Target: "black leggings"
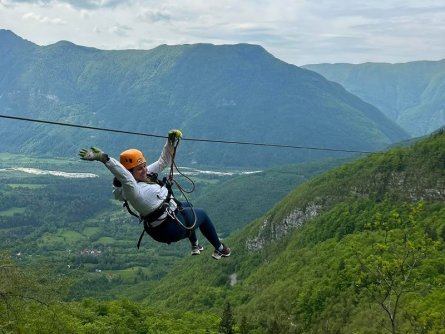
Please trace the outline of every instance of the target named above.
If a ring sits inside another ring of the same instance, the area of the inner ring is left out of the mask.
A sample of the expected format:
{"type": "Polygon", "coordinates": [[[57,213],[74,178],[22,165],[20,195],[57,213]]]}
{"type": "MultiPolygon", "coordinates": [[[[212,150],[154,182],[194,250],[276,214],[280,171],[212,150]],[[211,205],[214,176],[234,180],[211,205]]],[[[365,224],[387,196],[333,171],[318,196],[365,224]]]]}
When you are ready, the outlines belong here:
{"type": "Polygon", "coordinates": [[[176,216],[184,226],[191,227],[195,221],[195,213],[196,215],[196,223],[192,229],[186,229],[174,219],[168,216],[161,225],[148,230],[148,234],[156,241],[169,244],[183,239],[188,238],[193,245],[197,242],[197,237],[195,231],[198,227],[204,236],[213,246],[216,250],[220,247],[221,243],[218,237],[215,227],[205,211],[199,208],[193,208],[189,206],[185,206],[175,212],[176,216]]]}

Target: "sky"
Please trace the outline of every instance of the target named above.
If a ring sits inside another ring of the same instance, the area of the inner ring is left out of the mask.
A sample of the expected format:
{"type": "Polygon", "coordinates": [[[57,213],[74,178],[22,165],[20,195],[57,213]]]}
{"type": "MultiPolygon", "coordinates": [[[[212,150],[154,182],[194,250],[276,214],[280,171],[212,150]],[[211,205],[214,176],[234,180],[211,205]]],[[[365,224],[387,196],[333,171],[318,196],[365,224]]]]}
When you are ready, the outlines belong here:
{"type": "Polygon", "coordinates": [[[10,30],[21,37],[39,45],[48,45],[63,40],[80,45],[106,50],[139,49],[147,50],[163,44],[171,45],[200,43],[229,44],[247,43],[260,45],[277,58],[297,66],[322,63],[350,63],[379,62],[398,63],[421,60],[440,60],[445,58],[445,0],[220,0],[41,0],[37,1],[19,0],[0,0],[0,29],[10,30]]]}

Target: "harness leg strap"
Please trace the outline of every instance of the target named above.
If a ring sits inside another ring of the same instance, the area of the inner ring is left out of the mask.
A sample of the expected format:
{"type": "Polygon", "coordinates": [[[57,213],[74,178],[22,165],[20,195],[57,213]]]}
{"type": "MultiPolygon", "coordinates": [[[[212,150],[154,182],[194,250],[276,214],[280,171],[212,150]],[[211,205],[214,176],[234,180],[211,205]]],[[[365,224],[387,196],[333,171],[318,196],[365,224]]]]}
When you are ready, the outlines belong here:
{"type": "Polygon", "coordinates": [[[145,229],[144,229],[141,234],[138,241],[137,246],[138,250],[140,248],[141,242],[143,237],[145,233],[145,229]]]}

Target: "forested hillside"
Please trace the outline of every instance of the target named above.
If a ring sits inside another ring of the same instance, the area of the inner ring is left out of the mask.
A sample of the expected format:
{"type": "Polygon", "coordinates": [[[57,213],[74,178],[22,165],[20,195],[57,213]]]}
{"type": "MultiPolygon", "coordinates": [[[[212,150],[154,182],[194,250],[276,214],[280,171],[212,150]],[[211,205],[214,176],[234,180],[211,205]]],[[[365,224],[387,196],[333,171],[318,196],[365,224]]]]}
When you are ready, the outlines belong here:
{"type": "MultiPolygon", "coordinates": [[[[118,202],[112,200],[110,173],[100,164],[89,164],[76,159],[37,159],[22,155],[0,154],[0,243],[4,251],[11,252],[21,265],[31,266],[49,262],[54,270],[72,276],[74,285],[70,290],[68,298],[81,299],[88,296],[99,298],[115,298],[124,295],[132,299],[142,299],[144,295],[143,289],[133,289],[135,283],[156,281],[162,278],[176,262],[190,254],[188,242],[167,245],[156,243],[148,237],[144,238],[141,249],[137,250],[136,244],[142,228],[137,219],[127,213],[118,202]]],[[[205,208],[212,218],[222,238],[236,230],[240,230],[252,220],[265,213],[291,190],[309,178],[341,163],[341,159],[309,165],[287,166],[264,171],[216,170],[200,170],[192,168],[179,168],[194,182],[195,190],[187,196],[195,206],[205,208]]],[[[175,180],[186,189],[193,188],[188,180],[176,172],[175,180]]],[[[176,196],[183,201],[178,190],[174,188],[176,196]]]]}
{"type": "MultiPolygon", "coordinates": [[[[390,144],[409,137],[407,133],[387,118],[377,109],[344,90],[340,85],[328,81],[318,74],[281,61],[259,46],[246,44],[217,46],[208,44],[161,46],[151,50],[106,51],[78,46],[65,41],[46,46],[39,46],[24,40],[9,31],[0,30],[0,114],[164,136],[172,128],[181,128],[185,139],[206,139],[263,143],[365,151],[379,150],[390,144]]],[[[4,135],[0,145],[0,151],[57,156],[74,156],[80,147],[99,146],[113,156],[130,147],[139,147],[151,160],[159,155],[159,139],[33,123],[0,118],[0,130],[4,135]]],[[[273,147],[234,145],[183,140],[178,161],[187,165],[260,168],[304,162],[339,156],[339,152],[316,150],[289,150],[284,152],[273,147]]]]}
{"type": "Polygon", "coordinates": [[[226,242],[233,247],[233,256],[225,262],[211,263],[204,257],[186,260],[160,282],[155,288],[148,291],[146,302],[167,309],[178,308],[200,311],[209,309],[221,310],[225,303],[230,303],[238,323],[249,323],[253,333],[350,333],[403,332],[442,333],[444,328],[445,278],[445,132],[440,132],[408,148],[396,148],[383,153],[377,153],[335,169],[300,186],[263,217],[226,242]]]}
{"type": "MultiPolygon", "coordinates": [[[[47,266],[31,267],[30,261],[17,255],[4,254],[0,258],[0,327],[3,332],[106,333],[113,331],[132,333],[216,333],[233,329],[240,333],[353,333],[406,333],[442,333],[444,328],[445,278],[445,204],[445,133],[442,131],[406,148],[396,148],[342,165],[299,186],[271,210],[235,235],[224,240],[232,247],[233,255],[220,261],[211,260],[209,247],[200,256],[184,258],[169,272],[156,277],[148,274],[154,267],[150,263],[128,270],[137,272],[132,283],[132,289],[114,290],[116,300],[100,301],[92,294],[90,299],[79,298],[84,289],[112,289],[117,282],[116,272],[93,273],[100,277],[79,286],[79,266],[70,272],[62,270],[55,274],[52,267],[58,257],[53,257],[47,266]],[[142,295],[144,299],[137,302],[126,298],[142,295]]],[[[93,256],[83,258],[94,271],[93,256]]],[[[124,270],[120,272],[120,285],[125,284],[124,270]]],[[[120,253],[106,257],[111,261],[120,253]]],[[[153,256],[153,249],[143,256],[153,256]]],[[[30,181],[25,188],[32,189],[30,181]]]]}
{"type": "Polygon", "coordinates": [[[315,71],[328,79],[339,83],[352,93],[378,108],[408,132],[415,137],[428,134],[445,125],[445,111],[444,107],[445,99],[445,60],[439,61],[420,61],[396,64],[380,63],[350,64],[315,64],[302,67],[315,71]]]}
{"type": "Polygon", "coordinates": [[[278,167],[245,175],[237,176],[229,179],[225,182],[216,185],[209,188],[196,197],[194,202],[201,207],[205,208],[211,217],[214,217],[215,222],[222,237],[226,237],[235,231],[243,229],[247,223],[261,216],[275,205],[280,200],[299,185],[312,177],[341,164],[350,159],[332,159],[311,163],[278,167]]]}

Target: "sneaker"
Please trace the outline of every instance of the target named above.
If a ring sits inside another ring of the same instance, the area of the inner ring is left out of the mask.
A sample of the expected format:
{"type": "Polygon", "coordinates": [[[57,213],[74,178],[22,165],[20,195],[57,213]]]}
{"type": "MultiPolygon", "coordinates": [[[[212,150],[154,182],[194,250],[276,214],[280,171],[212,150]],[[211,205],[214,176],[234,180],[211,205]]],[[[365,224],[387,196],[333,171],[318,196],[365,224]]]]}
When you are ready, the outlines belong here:
{"type": "Polygon", "coordinates": [[[223,249],[220,251],[216,249],[215,250],[212,255],[213,258],[217,260],[221,259],[223,257],[229,257],[231,254],[231,250],[223,244],[223,249]]]}
{"type": "Polygon", "coordinates": [[[199,245],[192,245],[191,255],[199,255],[201,251],[205,250],[204,249],[201,245],[197,244],[199,245]]]}

